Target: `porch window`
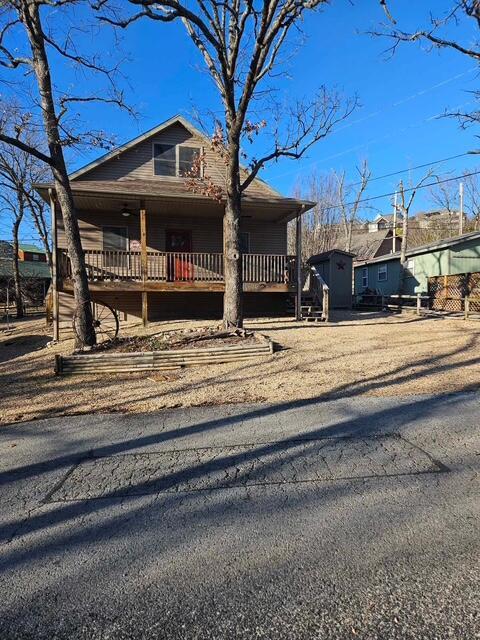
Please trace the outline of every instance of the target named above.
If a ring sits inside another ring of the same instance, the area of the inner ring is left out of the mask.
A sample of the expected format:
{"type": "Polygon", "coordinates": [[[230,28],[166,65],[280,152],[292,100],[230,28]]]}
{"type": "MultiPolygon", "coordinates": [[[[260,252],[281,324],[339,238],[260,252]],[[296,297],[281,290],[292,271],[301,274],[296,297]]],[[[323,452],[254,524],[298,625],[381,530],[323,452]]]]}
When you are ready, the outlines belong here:
{"type": "MultiPolygon", "coordinates": [[[[160,143],[153,143],[154,175],[160,176],[179,177],[185,176],[193,171],[195,167],[195,161],[200,154],[200,148],[183,145],[176,145],[160,143]]],[[[196,174],[200,176],[200,168],[197,168],[196,174]]]]}
{"type": "Polygon", "coordinates": [[[382,282],[387,281],[388,277],[388,265],[384,264],[385,265],[379,265],[378,268],[378,281],[382,282]]]}
{"type": "Polygon", "coordinates": [[[365,267],[363,268],[362,269],[362,286],[365,290],[368,286],[368,269],[369,268],[365,267]]]}
{"type": "Polygon", "coordinates": [[[239,244],[240,250],[242,254],[246,254],[250,253],[250,233],[248,232],[240,232],[239,235],[239,244]]]}
{"type": "Polygon", "coordinates": [[[107,226],[102,227],[104,258],[104,266],[113,267],[124,267],[128,258],[126,253],[128,245],[128,231],[127,227],[120,227],[107,226]]]}

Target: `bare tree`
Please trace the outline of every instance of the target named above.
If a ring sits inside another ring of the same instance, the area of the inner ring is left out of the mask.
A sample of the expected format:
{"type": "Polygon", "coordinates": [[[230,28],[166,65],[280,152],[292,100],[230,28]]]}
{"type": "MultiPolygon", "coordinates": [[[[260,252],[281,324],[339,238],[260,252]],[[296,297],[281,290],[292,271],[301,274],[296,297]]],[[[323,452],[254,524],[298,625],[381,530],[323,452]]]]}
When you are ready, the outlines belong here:
{"type": "Polygon", "coordinates": [[[465,202],[465,210],[467,214],[467,230],[474,231],[480,230],[480,186],[478,176],[466,176],[463,180],[464,184],[465,202]]]}
{"type": "MultiPolygon", "coordinates": [[[[404,31],[396,26],[397,22],[394,17],[393,12],[389,10],[387,0],[379,0],[384,9],[391,25],[385,26],[382,30],[373,32],[373,35],[385,36],[391,39],[393,43],[390,50],[393,54],[402,42],[426,44],[429,49],[444,49],[451,50],[480,62],[480,38],[472,38],[470,31],[467,27],[469,22],[476,29],[480,29],[480,0],[452,0],[449,7],[430,12],[427,24],[420,26],[414,31],[404,31]],[[459,34],[458,39],[452,36],[452,27],[456,27],[455,33],[459,34]]],[[[480,110],[476,109],[471,112],[456,112],[448,114],[459,118],[462,126],[480,122],[480,110]]],[[[478,101],[480,98],[480,92],[476,91],[475,95],[478,101]]]]}
{"type": "Polygon", "coordinates": [[[75,25],[76,16],[71,13],[78,4],[88,6],[88,2],[76,0],[3,0],[0,9],[0,66],[16,73],[14,82],[10,83],[10,91],[15,91],[19,102],[21,96],[33,94],[34,111],[24,105],[12,107],[4,96],[0,121],[0,141],[32,155],[49,167],[53,176],[56,196],[62,215],[68,251],[72,267],[73,287],[78,319],[77,330],[77,348],[94,345],[95,337],[89,289],[74,202],[66,165],[64,147],[80,144],[82,139],[98,146],[104,145],[102,132],[79,133],[70,114],[70,106],[97,101],[107,102],[124,106],[123,95],[116,90],[111,78],[115,70],[104,67],[97,56],[87,57],[78,52],[76,37],[81,29],[75,25]],[[97,72],[108,79],[110,92],[74,95],[70,90],[61,91],[54,81],[54,73],[49,58],[52,52],[80,70],[97,72]],[[45,151],[29,144],[27,133],[33,129],[42,132],[45,138],[45,151]]]}
{"type": "Polygon", "coordinates": [[[338,186],[337,199],[344,236],[344,243],[345,251],[351,251],[353,231],[358,221],[358,214],[362,207],[363,196],[368,185],[371,175],[367,162],[365,159],[357,170],[359,177],[359,181],[353,185],[345,185],[345,172],[336,175],[337,182],[338,186]]]}
{"type": "MultiPolygon", "coordinates": [[[[333,173],[323,174],[314,171],[295,189],[295,197],[303,198],[316,203],[314,207],[304,215],[302,226],[302,258],[306,259],[313,255],[325,252],[333,248],[337,245],[341,231],[338,208],[332,205],[336,202],[337,188],[335,177],[333,173]]],[[[288,241],[289,253],[295,253],[295,223],[291,222],[288,229],[288,241]]]]}
{"type": "Polygon", "coordinates": [[[294,50],[296,44],[291,36],[298,36],[303,22],[314,9],[327,5],[327,0],[262,0],[255,3],[248,0],[212,0],[208,3],[201,0],[194,5],[178,0],[131,0],[130,4],[138,8],[131,16],[115,11],[108,0],[98,0],[98,8],[105,10],[102,19],[124,28],[144,17],[160,23],[180,20],[203,59],[223,105],[223,117],[218,119],[212,141],[215,149],[224,156],[226,171],[224,200],[225,206],[223,229],[225,264],[224,326],[242,326],[242,276],[239,234],[242,203],[242,197],[266,163],[284,158],[299,159],[316,142],[328,135],[335,123],[347,116],[355,106],[353,102],[345,102],[336,94],[330,94],[323,86],[312,99],[295,101],[291,97],[286,105],[274,100],[274,87],[269,83],[280,71],[286,55],[294,50]],[[269,134],[267,142],[262,145],[259,141],[259,133],[269,134]],[[248,168],[242,171],[241,160],[248,164],[248,168]]]}
{"type": "Polygon", "coordinates": [[[408,274],[406,253],[408,249],[409,231],[409,219],[410,211],[415,199],[418,189],[433,175],[431,169],[415,186],[406,190],[402,181],[400,181],[398,191],[399,197],[397,205],[402,217],[402,235],[400,251],[400,274],[399,293],[403,292],[405,285],[405,280],[408,274]],[[405,196],[408,190],[409,196],[405,196]]]}
{"type": "Polygon", "coordinates": [[[2,211],[8,215],[12,220],[12,269],[16,311],[17,318],[22,318],[24,314],[24,309],[19,262],[19,233],[21,224],[23,220],[27,204],[23,186],[26,180],[27,168],[22,162],[23,158],[13,148],[3,145],[0,148],[0,201],[2,205],[2,211]]]}

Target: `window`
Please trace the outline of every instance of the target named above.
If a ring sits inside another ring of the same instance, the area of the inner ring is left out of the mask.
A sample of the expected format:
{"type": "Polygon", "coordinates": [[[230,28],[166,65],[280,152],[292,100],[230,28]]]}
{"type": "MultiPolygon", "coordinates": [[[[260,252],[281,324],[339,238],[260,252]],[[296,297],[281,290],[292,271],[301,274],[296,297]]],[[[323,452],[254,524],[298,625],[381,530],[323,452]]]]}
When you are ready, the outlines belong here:
{"type": "Polygon", "coordinates": [[[40,259],[40,258],[39,254],[33,253],[32,256],[32,261],[39,261],[40,259]]]}
{"type": "Polygon", "coordinates": [[[413,258],[409,258],[406,263],[406,267],[405,271],[407,276],[412,277],[415,275],[415,262],[413,258]]]}
{"type": "Polygon", "coordinates": [[[368,287],[368,269],[369,268],[365,267],[363,268],[362,269],[362,286],[364,289],[368,287]]]}
{"type": "Polygon", "coordinates": [[[104,253],[104,266],[117,267],[127,266],[128,254],[119,252],[126,252],[128,245],[128,235],[126,227],[116,227],[106,226],[102,228],[103,236],[103,250],[108,253],[104,253]]]}
{"type": "Polygon", "coordinates": [[[161,144],[153,144],[154,162],[154,171],[155,175],[166,176],[176,176],[176,149],[175,145],[161,144]]]}
{"type": "Polygon", "coordinates": [[[250,252],[250,236],[249,232],[240,232],[239,235],[239,242],[240,250],[242,254],[245,254],[250,252]]]}
{"type": "Polygon", "coordinates": [[[384,264],[378,266],[378,281],[387,281],[388,277],[388,265],[384,264]]]}
{"type": "Polygon", "coordinates": [[[154,143],[153,148],[154,170],[154,174],[160,176],[178,177],[185,176],[194,169],[195,164],[195,160],[200,154],[200,149],[196,147],[158,143],[154,143]]]}
{"type": "Polygon", "coordinates": [[[179,175],[184,176],[194,171],[194,176],[199,177],[200,173],[198,165],[195,167],[195,161],[199,156],[200,152],[198,148],[192,147],[182,146],[178,146],[179,162],[179,175]]]}

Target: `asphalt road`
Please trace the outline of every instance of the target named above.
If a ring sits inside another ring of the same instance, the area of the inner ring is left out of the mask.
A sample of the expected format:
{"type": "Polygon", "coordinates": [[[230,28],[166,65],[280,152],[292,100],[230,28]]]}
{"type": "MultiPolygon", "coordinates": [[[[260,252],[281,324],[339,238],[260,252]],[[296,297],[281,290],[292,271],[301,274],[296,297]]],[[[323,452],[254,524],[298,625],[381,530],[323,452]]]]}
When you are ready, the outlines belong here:
{"type": "Polygon", "coordinates": [[[248,405],[174,410],[157,414],[81,416],[0,427],[0,640],[21,639],[249,639],[408,639],[480,638],[480,490],[480,394],[464,394],[440,397],[360,398],[266,406],[248,405]]]}

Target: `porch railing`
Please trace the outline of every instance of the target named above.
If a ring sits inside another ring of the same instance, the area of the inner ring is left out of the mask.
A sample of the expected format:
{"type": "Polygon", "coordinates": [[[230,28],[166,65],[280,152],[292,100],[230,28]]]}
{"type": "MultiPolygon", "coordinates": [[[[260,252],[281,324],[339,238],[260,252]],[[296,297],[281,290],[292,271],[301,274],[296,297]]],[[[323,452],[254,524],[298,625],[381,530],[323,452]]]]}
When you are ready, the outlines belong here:
{"type": "MultiPolygon", "coordinates": [[[[147,250],[145,281],[222,283],[224,280],[224,257],[222,253],[176,252],[166,252],[147,250]]],[[[138,251],[86,250],[84,254],[89,281],[119,282],[124,281],[143,281],[142,254],[138,251]]],[[[281,254],[242,254],[242,274],[244,283],[267,283],[286,284],[295,282],[295,257],[281,254]]],[[[60,249],[58,253],[58,269],[60,278],[68,279],[72,277],[71,264],[66,250],[60,249]]]]}

